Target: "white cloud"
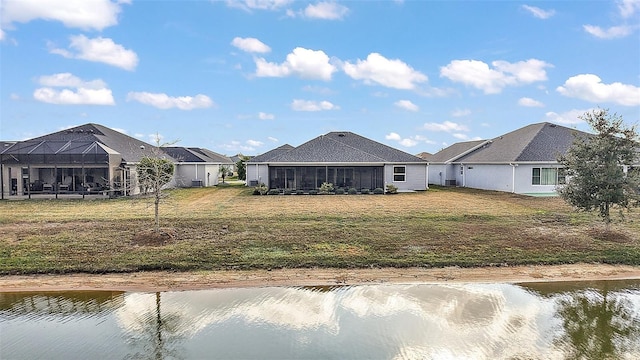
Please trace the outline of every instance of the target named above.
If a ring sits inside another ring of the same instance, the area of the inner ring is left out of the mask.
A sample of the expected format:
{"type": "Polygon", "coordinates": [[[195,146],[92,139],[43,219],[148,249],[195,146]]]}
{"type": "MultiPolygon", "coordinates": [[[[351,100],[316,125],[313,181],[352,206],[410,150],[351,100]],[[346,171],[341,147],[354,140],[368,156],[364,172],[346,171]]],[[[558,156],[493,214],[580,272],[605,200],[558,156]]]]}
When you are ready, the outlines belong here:
{"type": "Polygon", "coordinates": [[[135,101],[161,109],[166,109],[177,108],[181,110],[190,110],[200,108],[208,108],[215,105],[213,101],[208,96],[200,94],[193,97],[189,96],[171,97],[163,93],[135,92],[129,92],[127,96],[127,101],[135,101]]]}
{"type": "Polygon", "coordinates": [[[529,60],[512,63],[504,61],[492,61],[493,69],[487,64],[481,61],[473,60],[455,60],[440,69],[440,73],[441,77],[446,77],[452,81],[462,83],[484,91],[485,94],[494,94],[499,93],[507,86],[514,86],[547,80],[545,67],[552,67],[552,65],[537,59],[529,59],[529,60]]]}
{"type": "Polygon", "coordinates": [[[470,137],[468,135],[460,133],[455,133],[451,135],[458,139],[462,140],[466,140],[470,137]]]}
{"type": "Polygon", "coordinates": [[[246,11],[255,10],[277,10],[286,6],[293,2],[293,0],[227,0],[226,2],[229,7],[237,8],[242,9],[246,11]]]}
{"type": "Polygon", "coordinates": [[[252,152],[256,150],[255,147],[248,145],[243,145],[240,141],[234,140],[231,141],[231,142],[217,146],[227,152],[236,153],[241,153],[252,152]]]}
{"type": "Polygon", "coordinates": [[[303,14],[305,17],[312,18],[327,20],[337,20],[341,19],[349,12],[348,8],[335,2],[321,2],[314,4],[310,4],[304,9],[303,14]]]}
{"type": "Polygon", "coordinates": [[[69,48],[76,50],[75,54],[65,49],[60,49],[54,48],[49,52],[61,55],[68,58],[74,58],[97,62],[101,62],[128,70],[134,70],[138,63],[138,59],[137,55],[134,51],[126,49],[121,45],[114,43],[112,39],[99,37],[98,38],[90,39],[83,35],[70,36],[71,41],[69,48]]]}
{"type": "Polygon", "coordinates": [[[390,140],[398,141],[402,139],[400,135],[394,132],[391,132],[385,136],[385,139],[390,140]]]}
{"type": "Polygon", "coordinates": [[[575,109],[559,114],[555,112],[546,112],[545,117],[546,121],[568,125],[573,125],[577,124],[584,123],[584,120],[578,118],[586,113],[586,112],[591,111],[590,109],[582,110],[575,109]]]}
{"type": "Polygon", "coordinates": [[[387,87],[398,89],[405,89],[410,90],[416,88],[417,84],[428,81],[428,77],[398,59],[390,60],[377,53],[370,53],[366,60],[358,60],[356,64],[345,62],[343,66],[344,72],[353,79],[362,80],[367,84],[378,84],[387,87]]]}
{"type": "Polygon", "coordinates": [[[263,145],[263,142],[255,140],[248,140],[247,139],[246,144],[252,147],[259,147],[263,145]]]}
{"type": "Polygon", "coordinates": [[[36,100],[47,103],[65,105],[114,105],[115,103],[110,89],[89,89],[81,88],[74,90],[65,89],[61,90],[58,90],[50,88],[40,88],[35,90],[33,95],[36,100]]]}
{"type": "Polygon", "coordinates": [[[89,81],[85,81],[70,73],[59,73],[51,75],[39,77],[38,82],[41,85],[49,87],[62,87],[81,88],[98,89],[105,88],[106,84],[103,80],[99,79],[89,81]]]}
{"type": "Polygon", "coordinates": [[[394,105],[400,108],[410,111],[417,112],[419,109],[419,107],[408,100],[399,100],[394,103],[394,105]]]}
{"type": "MultiPolygon", "coordinates": [[[[583,28],[586,32],[600,39],[612,39],[625,37],[633,33],[638,28],[638,24],[633,25],[629,25],[625,23],[609,27],[610,28],[603,28],[599,26],[591,25],[584,25],[583,28]]],[[[622,1],[617,1],[619,14],[622,19],[625,19],[634,17],[636,13],[640,11],[640,0],[620,0],[622,1]]]]}
{"type": "Polygon", "coordinates": [[[547,19],[555,15],[555,10],[545,10],[537,7],[526,5],[522,5],[522,8],[526,10],[531,13],[534,17],[541,19],[547,19]]]}
{"type": "Polygon", "coordinates": [[[448,121],[444,121],[443,123],[425,123],[422,128],[429,131],[439,132],[443,132],[464,131],[469,131],[469,128],[467,126],[448,121]]]}
{"type": "Polygon", "coordinates": [[[69,73],[61,73],[48,76],[42,76],[38,79],[38,83],[43,87],[36,89],[33,94],[34,99],[45,103],[65,105],[114,105],[115,103],[111,90],[107,88],[106,83],[100,79],[85,81],[69,73]],[[56,88],[65,88],[63,89],[54,89],[56,88]]]}
{"type": "Polygon", "coordinates": [[[147,136],[148,140],[147,141],[153,144],[162,145],[165,143],[163,141],[165,137],[161,134],[157,133],[152,133],[154,134],[148,134],[147,136]]]}
{"type": "Polygon", "coordinates": [[[632,33],[633,29],[629,26],[625,25],[613,26],[607,29],[603,29],[599,26],[587,25],[582,26],[586,32],[596,37],[603,39],[611,39],[623,37],[627,36],[632,33]]]}
{"type": "Polygon", "coordinates": [[[267,53],[271,51],[271,48],[259,40],[255,38],[244,38],[236,37],[232,40],[231,44],[236,47],[246,52],[257,53],[267,53]]]}
{"type": "Polygon", "coordinates": [[[66,26],[72,28],[79,28],[87,30],[102,30],[118,23],[118,15],[121,11],[121,4],[124,2],[107,0],[49,0],[45,2],[41,0],[9,0],[1,2],[0,21],[5,28],[10,27],[14,22],[25,23],[38,19],[50,21],[60,21],[66,26]]]}
{"type": "Polygon", "coordinates": [[[523,97],[518,100],[518,105],[526,107],[544,107],[544,104],[541,102],[527,97],[523,97]]]}
{"type": "Polygon", "coordinates": [[[337,110],[341,108],[335,105],[330,102],[326,101],[315,101],[295,99],[291,104],[291,108],[295,111],[308,111],[313,112],[318,111],[333,110],[337,110]]]}
{"type": "Polygon", "coordinates": [[[402,138],[398,133],[392,132],[386,135],[385,134],[385,139],[389,140],[394,141],[405,147],[412,147],[418,145],[419,143],[434,144],[434,142],[423,136],[419,135],[411,136],[407,138],[402,138]]]}
{"type": "Polygon", "coordinates": [[[279,64],[268,62],[263,58],[255,58],[256,68],[256,76],[261,77],[286,77],[292,75],[296,75],[302,78],[309,79],[318,79],[327,81],[331,79],[332,75],[336,70],[336,67],[330,63],[329,57],[321,50],[316,51],[303,48],[297,46],[292,53],[288,54],[285,62],[279,64]]]}
{"type": "Polygon", "coordinates": [[[278,142],[279,140],[277,138],[271,137],[267,137],[268,140],[272,142],[278,142]]]}
{"type": "Polygon", "coordinates": [[[467,116],[471,114],[471,110],[467,109],[455,109],[451,114],[452,117],[462,117],[467,116]]]}
{"type": "Polygon", "coordinates": [[[271,120],[275,119],[275,115],[274,114],[270,114],[263,112],[259,112],[258,117],[261,120],[271,120]]]}
{"type": "Polygon", "coordinates": [[[621,0],[623,1],[618,1],[618,7],[620,14],[623,18],[628,18],[633,16],[636,12],[640,12],[640,0],[621,0]]]}
{"type": "Polygon", "coordinates": [[[0,42],[5,40],[6,36],[4,31],[1,28],[0,30],[0,42]]]}
{"type": "Polygon", "coordinates": [[[399,144],[405,147],[412,147],[417,145],[419,143],[415,140],[410,138],[406,138],[399,141],[399,144]]]}
{"type": "Polygon", "coordinates": [[[567,79],[563,86],[559,86],[556,90],[561,94],[568,97],[576,98],[596,103],[610,102],[625,106],[636,106],[640,105],[640,88],[633,85],[624,84],[617,82],[609,84],[604,84],[600,78],[596,75],[590,74],[580,74],[567,79]]]}

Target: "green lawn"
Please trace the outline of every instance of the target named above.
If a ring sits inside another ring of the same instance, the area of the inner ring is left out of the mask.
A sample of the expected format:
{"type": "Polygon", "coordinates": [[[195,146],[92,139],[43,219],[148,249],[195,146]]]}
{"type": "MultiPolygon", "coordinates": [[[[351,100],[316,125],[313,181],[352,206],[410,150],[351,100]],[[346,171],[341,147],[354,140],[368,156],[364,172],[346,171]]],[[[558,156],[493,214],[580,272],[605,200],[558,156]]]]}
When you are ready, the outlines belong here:
{"type": "Polygon", "coordinates": [[[249,188],[234,186],[216,188],[183,189],[171,191],[161,206],[161,221],[166,241],[160,243],[148,233],[153,226],[153,208],[146,199],[77,200],[33,200],[0,202],[0,273],[122,272],[163,269],[184,270],[293,268],[298,267],[411,267],[473,266],[589,262],[618,263],[640,265],[640,217],[636,211],[626,215],[627,222],[614,224],[611,233],[601,232],[596,215],[574,212],[557,197],[531,197],[504,193],[452,188],[435,188],[425,192],[390,195],[297,195],[253,196],[249,188]]]}

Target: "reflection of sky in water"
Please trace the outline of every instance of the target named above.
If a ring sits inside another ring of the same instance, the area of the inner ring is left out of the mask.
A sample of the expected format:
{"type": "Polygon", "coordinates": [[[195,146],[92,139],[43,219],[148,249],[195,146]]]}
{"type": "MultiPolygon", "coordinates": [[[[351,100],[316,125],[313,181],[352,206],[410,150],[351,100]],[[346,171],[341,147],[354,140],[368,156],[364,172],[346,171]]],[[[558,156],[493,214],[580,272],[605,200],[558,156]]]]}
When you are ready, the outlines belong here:
{"type": "MultiPolygon", "coordinates": [[[[0,325],[0,336],[12,330],[29,331],[31,336],[39,338],[38,347],[56,346],[47,340],[52,327],[61,329],[63,336],[76,336],[91,342],[110,340],[115,358],[131,357],[132,353],[143,354],[158,345],[155,340],[161,339],[164,354],[178,354],[184,358],[297,358],[472,359],[528,358],[561,359],[567,355],[557,341],[564,334],[563,320],[557,316],[560,301],[569,294],[559,293],[544,296],[520,286],[504,284],[455,285],[384,285],[335,288],[329,291],[309,288],[279,288],[221,289],[184,292],[148,293],[125,293],[108,316],[101,312],[99,317],[63,315],[64,319],[52,320],[51,316],[19,322],[20,317],[11,318],[8,324],[0,325]]],[[[626,299],[632,319],[640,328],[640,290],[618,291],[614,297],[626,299]]],[[[0,359],[3,346],[19,347],[28,340],[0,338],[0,359]]],[[[628,358],[640,358],[640,342],[626,350],[628,358]]],[[[0,320],[5,319],[4,313],[0,309],[0,320]]]]}

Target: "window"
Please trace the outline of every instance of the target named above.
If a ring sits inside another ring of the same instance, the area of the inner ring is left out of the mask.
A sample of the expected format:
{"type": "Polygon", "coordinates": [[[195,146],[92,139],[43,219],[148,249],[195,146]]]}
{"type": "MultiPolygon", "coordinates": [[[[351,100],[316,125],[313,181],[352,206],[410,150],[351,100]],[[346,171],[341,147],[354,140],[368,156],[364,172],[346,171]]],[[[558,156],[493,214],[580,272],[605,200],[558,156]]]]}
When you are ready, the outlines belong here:
{"type": "Polygon", "coordinates": [[[566,173],[564,169],[552,168],[532,168],[532,185],[551,185],[566,184],[566,173]]]}
{"type": "Polygon", "coordinates": [[[406,167],[404,166],[394,166],[393,169],[394,182],[402,182],[406,181],[406,167]]]}

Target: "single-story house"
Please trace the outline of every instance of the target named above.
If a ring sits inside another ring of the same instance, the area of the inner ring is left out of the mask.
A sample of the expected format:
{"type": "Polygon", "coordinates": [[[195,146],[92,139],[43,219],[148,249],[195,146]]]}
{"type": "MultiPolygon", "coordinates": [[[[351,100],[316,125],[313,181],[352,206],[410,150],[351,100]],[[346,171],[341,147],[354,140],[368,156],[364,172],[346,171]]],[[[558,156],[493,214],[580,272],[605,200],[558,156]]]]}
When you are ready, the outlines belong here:
{"type": "Polygon", "coordinates": [[[559,156],[565,153],[572,144],[576,136],[592,136],[588,133],[554,124],[545,122],[529,125],[492,139],[456,143],[434,154],[429,160],[429,184],[466,187],[489,190],[503,191],[523,194],[534,193],[554,193],[557,185],[565,183],[564,172],[557,160],[559,156]]]}
{"type": "Polygon", "coordinates": [[[183,186],[211,186],[217,184],[219,165],[232,163],[230,159],[208,150],[199,148],[160,148],[101,125],[90,123],[24,141],[2,142],[0,152],[0,171],[1,199],[8,195],[27,195],[47,193],[96,193],[109,190],[112,194],[125,195],[137,194],[140,190],[137,184],[136,164],[144,157],[164,156],[176,164],[176,171],[174,179],[167,187],[183,186]]]}
{"type": "Polygon", "coordinates": [[[322,135],[296,147],[287,144],[252,158],[247,163],[247,185],[254,186],[263,183],[270,189],[293,190],[309,190],[318,189],[324,181],[331,183],[337,188],[362,190],[366,189],[385,188],[388,183],[397,186],[399,191],[424,190],[428,189],[427,178],[427,162],[413,155],[350,132],[338,131],[322,135]]]}
{"type": "Polygon", "coordinates": [[[161,149],[175,160],[174,178],[168,185],[168,187],[206,187],[218,185],[218,177],[221,167],[225,165],[232,169],[233,162],[230,158],[206,149],[194,147],[163,147],[161,149]]]}

